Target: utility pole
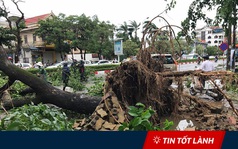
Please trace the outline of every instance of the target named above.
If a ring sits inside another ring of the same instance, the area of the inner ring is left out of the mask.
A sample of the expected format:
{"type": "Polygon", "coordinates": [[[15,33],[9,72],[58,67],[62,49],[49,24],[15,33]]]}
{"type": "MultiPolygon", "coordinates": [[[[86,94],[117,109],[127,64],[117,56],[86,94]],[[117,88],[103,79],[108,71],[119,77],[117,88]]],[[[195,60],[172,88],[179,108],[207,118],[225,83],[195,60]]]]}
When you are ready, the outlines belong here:
{"type": "Polygon", "coordinates": [[[230,22],[228,23],[227,36],[228,46],[227,53],[227,57],[226,70],[230,70],[230,61],[231,49],[231,45],[230,47],[231,43],[231,23],[230,22]]]}

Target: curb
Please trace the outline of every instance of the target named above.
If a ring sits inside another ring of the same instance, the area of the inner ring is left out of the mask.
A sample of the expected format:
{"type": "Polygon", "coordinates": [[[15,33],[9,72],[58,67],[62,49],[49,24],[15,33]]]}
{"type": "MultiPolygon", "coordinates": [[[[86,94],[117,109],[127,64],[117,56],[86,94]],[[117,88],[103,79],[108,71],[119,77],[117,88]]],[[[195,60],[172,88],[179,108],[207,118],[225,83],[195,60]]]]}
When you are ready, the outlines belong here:
{"type": "MultiPolygon", "coordinates": [[[[197,61],[193,61],[191,62],[182,62],[178,63],[180,62],[177,63],[182,65],[185,64],[190,64],[197,63],[197,61]]],[[[214,62],[216,60],[210,60],[214,62]]],[[[201,63],[203,62],[202,60],[201,63]]]]}
{"type": "Polygon", "coordinates": [[[109,73],[113,71],[114,70],[106,70],[102,71],[95,71],[94,74],[97,75],[104,75],[109,73]]]}
{"type": "Polygon", "coordinates": [[[198,63],[196,62],[180,62],[182,63],[177,63],[182,65],[185,64],[189,64],[198,63]]]}

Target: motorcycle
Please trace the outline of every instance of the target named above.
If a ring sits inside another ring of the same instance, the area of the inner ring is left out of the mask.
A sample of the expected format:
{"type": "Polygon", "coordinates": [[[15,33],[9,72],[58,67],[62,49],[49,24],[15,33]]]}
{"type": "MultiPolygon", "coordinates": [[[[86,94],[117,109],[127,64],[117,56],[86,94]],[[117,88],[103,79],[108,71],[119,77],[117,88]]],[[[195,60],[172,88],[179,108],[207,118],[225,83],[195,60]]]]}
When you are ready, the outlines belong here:
{"type": "Polygon", "coordinates": [[[201,58],[199,56],[197,60],[197,65],[200,65],[201,61],[201,58]]]}
{"type": "Polygon", "coordinates": [[[221,101],[224,97],[224,96],[219,90],[217,87],[219,87],[221,89],[223,86],[220,79],[214,79],[214,81],[212,81],[211,79],[207,79],[205,80],[205,84],[204,87],[196,76],[190,85],[189,91],[190,95],[194,96],[198,93],[203,94],[205,94],[213,98],[217,101],[221,101]]]}
{"type": "Polygon", "coordinates": [[[199,66],[201,62],[201,60],[198,60],[197,63],[199,66]]]}
{"type": "Polygon", "coordinates": [[[218,57],[215,57],[215,62],[219,61],[218,60],[218,57]]]}

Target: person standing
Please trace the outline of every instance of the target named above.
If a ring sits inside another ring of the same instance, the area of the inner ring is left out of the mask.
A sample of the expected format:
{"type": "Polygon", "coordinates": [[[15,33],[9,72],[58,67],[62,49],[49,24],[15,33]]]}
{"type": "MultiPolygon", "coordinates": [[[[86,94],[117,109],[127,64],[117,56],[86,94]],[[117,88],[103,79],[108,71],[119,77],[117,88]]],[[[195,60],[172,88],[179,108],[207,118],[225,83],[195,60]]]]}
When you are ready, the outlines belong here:
{"type": "Polygon", "coordinates": [[[197,64],[200,65],[201,61],[200,55],[199,57],[198,55],[197,64]]]}
{"type": "Polygon", "coordinates": [[[74,74],[76,72],[76,68],[77,64],[78,63],[76,59],[73,59],[73,63],[71,64],[71,68],[73,68],[74,74]]]}
{"type": "Polygon", "coordinates": [[[42,79],[46,81],[47,81],[47,73],[43,66],[44,65],[40,62],[39,62],[35,65],[37,65],[39,69],[39,73],[38,71],[37,76],[38,76],[42,79]]]}
{"type": "Polygon", "coordinates": [[[214,71],[214,66],[213,62],[209,60],[209,56],[207,55],[203,57],[204,60],[202,64],[201,63],[201,68],[200,69],[204,72],[214,71]]]}
{"type": "MultiPolygon", "coordinates": [[[[203,56],[204,61],[203,61],[201,65],[200,70],[202,70],[202,72],[207,72],[214,71],[215,70],[213,62],[209,60],[209,56],[207,55],[205,56],[203,56]]],[[[199,79],[203,87],[205,86],[205,83],[206,77],[202,77],[202,75],[199,79]]]]}
{"type": "Polygon", "coordinates": [[[70,70],[67,64],[68,63],[64,63],[63,65],[62,72],[62,79],[64,84],[63,89],[65,92],[65,89],[68,84],[70,74],[70,70]]]}
{"type": "Polygon", "coordinates": [[[80,60],[80,62],[78,66],[80,74],[80,79],[81,81],[85,81],[86,80],[85,77],[85,70],[84,61],[82,60],[80,60]]]}

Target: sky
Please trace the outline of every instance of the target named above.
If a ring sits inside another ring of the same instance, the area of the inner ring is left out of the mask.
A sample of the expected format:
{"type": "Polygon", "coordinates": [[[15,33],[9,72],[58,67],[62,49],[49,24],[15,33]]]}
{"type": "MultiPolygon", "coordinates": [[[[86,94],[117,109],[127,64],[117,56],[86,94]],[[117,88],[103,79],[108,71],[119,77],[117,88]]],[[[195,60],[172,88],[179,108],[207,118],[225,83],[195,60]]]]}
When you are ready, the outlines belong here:
{"type": "MultiPolygon", "coordinates": [[[[165,10],[167,4],[170,0],[165,1],[163,0],[121,0],[118,1],[114,0],[23,0],[25,2],[19,3],[19,7],[23,12],[25,14],[25,18],[28,18],[44,14],[50,13],[52,11],[56,16],[60,13],[66,14],[67,16],[72,15],[77,15],[79,16],[83,14],[90,17],[97,15],[100,21],[109,21],[119,27],[119,26],[125,22],[130,25],[130,21],[135,21],[140,24],[146,20],[150,20],[158,15],[165,10]]],[[[176,7],[166,14],[161,15],[171,24],[180,26],[181,22],[186,18],[189,6],[193,0],[176,0],[177,2],[176,7]]],[[[7,7],[10,11],[13,16],[19,14],[15,7],[10,0],[4,0],[7,7]]],[[[154,22],[157,26],[161,26],[166,25],[166,23],[157,18],[154,22]]],[[[198,26],[199,28],[204,26],[204,23],[199,23],[198,26]]]]}

